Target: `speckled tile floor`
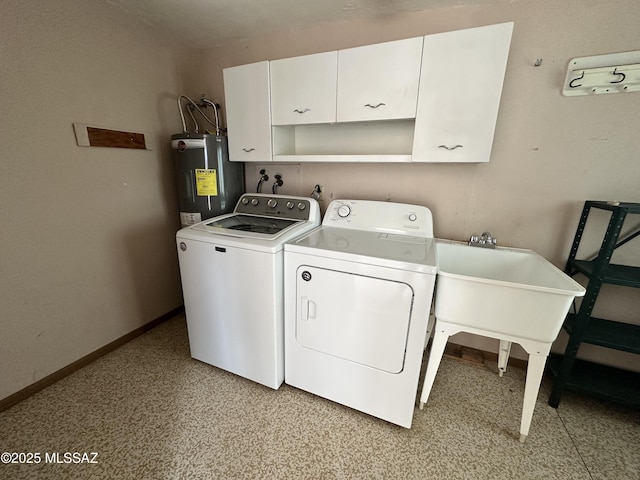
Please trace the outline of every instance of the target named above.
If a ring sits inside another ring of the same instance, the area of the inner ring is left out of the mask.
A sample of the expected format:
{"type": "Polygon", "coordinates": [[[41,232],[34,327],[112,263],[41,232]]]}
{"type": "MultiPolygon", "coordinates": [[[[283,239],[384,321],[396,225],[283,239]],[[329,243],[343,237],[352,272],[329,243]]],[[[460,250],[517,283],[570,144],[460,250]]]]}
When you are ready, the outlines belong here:
{"type": "Polygon", "coordinates": [[[525,371],[511,367],[501,379],[493,366],[444,357],[429,402],[424,410],[416,409],[412,428],[407,430],[285,385],[275,391],[191,359],[189,353],[184,316],[176,317],[8,410],[0,414],[0,451],[5,452],[39,452],[40,464],[0,464],[1,479],[113,479],[587,479],[640,479],[640,413],[566,392],[557,411],[547,405],[548,385],[543,384],[527,442],[521,445],[518,435],[525,371]],[[65,463],[64,452],[97,452],[96,463],[65,463]]]}

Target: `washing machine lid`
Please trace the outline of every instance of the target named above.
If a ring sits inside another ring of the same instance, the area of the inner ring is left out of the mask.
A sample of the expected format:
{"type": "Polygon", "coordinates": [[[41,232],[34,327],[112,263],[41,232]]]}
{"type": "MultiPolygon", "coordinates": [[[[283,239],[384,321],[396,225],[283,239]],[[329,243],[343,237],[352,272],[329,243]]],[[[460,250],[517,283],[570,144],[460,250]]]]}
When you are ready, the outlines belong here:
{"type": "Polygon", "coordinates": [[[290,241],[307,232],[312,229],[318,226],[312,222],[307,221],[305,222],[297,222],[275,234],[256,233],[212,228],[208,230],[202,227],[194,228],[195,226],[185,227],[177,232],[176,237],[178,240],[185,239],[198,241],[226,247],[235,247],[244,249],[274,253],[283,249],[285,242],[290,241]]]}
{"type": "Polygon", "coordinates": [[[215,218],[210,221],[203,222],[199,227],[204,230],[219,234],[238,236],[251,236],[260,235],[260,239],[264,235],[275,238],[282,233],[288,228],[302,222],[299,220],[294,220],[281,218],[265,217],[241,214],[234,214],[232,215],[215,218]]]}
{"type": "Polygon", "coordinates": [[[254,194],[243,194],[237,203],[234,212],[209,219],[189,227],[190,228],[212,234],[268,241],[280,240],[283,244],[285,234],[288,241],[293,236],[289,235],[293,230],[298,230],[296,236],[309,229],[301,227],[309,224],[320,225],[320,211],[316,199],[278,195],[254,194]]]}
{"type": "MultiPolygon", "coordinates": [[[[243,239],[250,242],[272,242],[283,243],[288,239],[294,238],[290,233],[308,222],[297,220],[275,218],[245,215],[241,214],[230,214],[203,221],[187,228],[218,237],[223,237],[243,239]]],[[[294,236],[302,233],[308,229],[301,229],[294,236]]]]}
{"type": "Polygon", "coordinates": [[[366,231],[324,226],[321,227],[286,244],[285,251],[297,252],[306,254],[412,271],[435,274],[437,270],[435,244],[434,239],[428,237],[366,231]]]}

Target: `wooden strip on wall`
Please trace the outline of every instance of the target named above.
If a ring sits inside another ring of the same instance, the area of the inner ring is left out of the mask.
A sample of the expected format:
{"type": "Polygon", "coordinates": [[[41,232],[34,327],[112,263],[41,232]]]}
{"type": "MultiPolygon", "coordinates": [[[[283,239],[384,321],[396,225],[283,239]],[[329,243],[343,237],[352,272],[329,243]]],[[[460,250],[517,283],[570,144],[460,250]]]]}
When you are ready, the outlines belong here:
{"type": "Polygon", "coordinates": [[[90,146],[123,148],[146,149],[144,134],[138,133],[120,131],[86,126],[90,146]]]}

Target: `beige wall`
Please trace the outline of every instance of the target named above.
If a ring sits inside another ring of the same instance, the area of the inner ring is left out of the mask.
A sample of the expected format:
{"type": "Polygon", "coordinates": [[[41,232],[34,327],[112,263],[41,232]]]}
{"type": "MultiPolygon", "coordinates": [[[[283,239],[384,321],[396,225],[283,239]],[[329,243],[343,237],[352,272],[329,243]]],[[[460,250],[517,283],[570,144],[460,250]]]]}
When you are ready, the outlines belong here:
{"type": "MultiPolygon", "coordinates": [[[[0,400],[182,304],[174,236],[179,224],[167,138],[181,128],[174,100],[179,93],[207,96],[223,104],[222,67],[324,51],[512,20],[516,23],[491,163],[482,165],[252,165],[247,168],[248,187],[253,190],[259,168],[284,175],[283,193],[308,194],[317,182],[325,187],[325,199],[341,197],[379,199],[424,204],[433,209],[436,236],[460,239],[489,228],[502,244],[533,248],[560,266],[565,259],[583,199],[594,198],[640,201],[637,126],[640,93],[574,98],[561,97],[560,90],[569,58],[638,49],[640,33],[636,26],[640,5],[636,0],[596,1],[523,0],[480,7],[462,7],[401,15],[364,22],[337,23],[307,30],[281,33],[204,52],[193,52],[99,0],[3,0],[0,26],[0,206],[2,252],[0,270],[0,400]],[[154,151],[77,147],[72,127],[73,122],[151,133],[154,151]],[[541,67],[533,67],[536,57],[544,59],[541,67]]],[[[637,292],[610,292],[615,299],[596,308],[617,310],[623,317],[637,316],[640,306],[637,292]]],[[[462,338],[459,342],[494,348],[476,338],[462,338]]],[[[639,259],[637,248],[622,255],[639,259]]],[[[615,361],[632,363],[625,357],[615,361]]]]}
{"type": "Polygon", "coordinates": [[[147,25],[130,19],[104,1],[70,0],[42,1],[2,1],[0,21],[0,205],[2,251],[0,265],[0,400],[182,304],[174,237],[179,224],[168,140],[170,134],[181,130],[175,98],[183,89],[181,48],[147,25]],[[148,133],[156,147],[151,151],[76,146],[73,122],[148,133]]]}
{"type": "MultiPolygon", "coordinates": [[[[208,51],[203,58],[206,72],[197,88],[223,103],[222,68],[254,62],[295,56],[513,20],[515,25],[491,163],[474,165],[351,164],[247,165],[247,186],[255,189],[259,169],[266,168],[269,174],[283,174],[284,185],[279,192],[308,195],[316,183],[325,186],[325,203],[332,198],[367,198],[426,205],[433,211],[435,235],[439,237],[463,240],[489,229],[502,245],[532,248],[563,268],[584,199],[640,201],[640,159],[638,135],[638,112],[640,108],[640,93],[563,98],[561,90],[570,58],[640,49],[640,31],[636,25],[640,14],[640,3],[635,0],[598,1],[594,0],[520,0],[479,7],[461,7],[411,13],[365,22],[342,22],[311,29],[281,33],[208,51]],[[538,58],[543,59],[540,67],[533,66],[538,58]]],[[[635,289],[617,289],[608,305],[605,300],[598,302],[598,310],[614,309],[618,319],[639,321],[640,297],[635,289]]],[[[457,337],[459,342],[497,351],[497,343],[469,337],[457,337]]],[[[625,247],[627,259],[640,259],[638,243],[625,247]]],[[[617,361],[632,367],[638,359],[613,354],[617,361]]],[[[604,352],[595,350],[594,356],[600,358],[604,352]]]]}

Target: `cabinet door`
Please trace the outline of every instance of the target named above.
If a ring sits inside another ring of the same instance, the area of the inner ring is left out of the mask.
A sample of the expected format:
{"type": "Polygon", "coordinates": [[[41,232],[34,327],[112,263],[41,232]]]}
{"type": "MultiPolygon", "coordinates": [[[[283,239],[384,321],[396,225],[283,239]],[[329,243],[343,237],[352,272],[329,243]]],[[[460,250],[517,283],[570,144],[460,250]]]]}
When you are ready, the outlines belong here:
{"type": "Polygon", "coordinates": [[[331,123],[336,121],[337,51],[323,53],[272,61],[270,66],[271,72],[271,85],[272,125],[290,125],[320,123],[331,123]]]}
{"type": "Polygon", "coordinates": [[[251,64],[223,69],[228,137],[229,157],[231,161],[255,161],[264,162],[272,160],[269,83],[269,62],[265,61],[251,64]]]}
{"type": "Polygon", "coordinates": [[[402,40],[338,51],[338,73],[337,118],[338,122],[415,118],[423,41],[422,37],[402,40]]]}
{"type": "Polygon", "coordinates": [[[424,40],[423,57],[419,90],[412,160],[419,162],[489,162],[509,49],[513,22],[483,27],[426,36],[424,40]]]}

